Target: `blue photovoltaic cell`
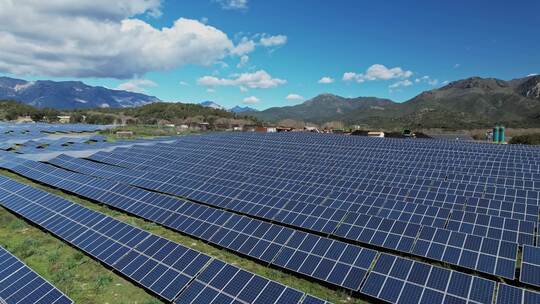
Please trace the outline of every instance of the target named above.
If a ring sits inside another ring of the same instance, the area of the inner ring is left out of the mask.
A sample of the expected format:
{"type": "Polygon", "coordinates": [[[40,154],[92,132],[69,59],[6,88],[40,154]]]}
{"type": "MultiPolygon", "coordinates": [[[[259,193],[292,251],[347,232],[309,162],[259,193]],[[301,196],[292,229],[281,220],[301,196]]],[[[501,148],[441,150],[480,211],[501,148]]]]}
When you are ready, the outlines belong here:
{"type": "Polygon", "coordinates": [[[497,295],[496,304],[531,304],[540,303],[540,293],[535,291],[529,290],[500,283],[498,287],[497,295]]]}
{"type": "Polygon", "coordinates": [[[73,303],[73,301],[49,283],[14,256],[2,247],[0,247],[0,303],[15,304],[23,304],[27,303],[38,304],[64,304],[73,303]]]}
{"type": "MultiPolygon", "coordinates": [[[[232,294],[247,299],[264,283],[264,287],[253,300],[259,303],[298,303],[307,295],[301,292],[242,270],[198,252],[119,221],[92,210],[70,202],[62,198],[0,176],[0,204],[48,230],[123,274],[163,298],[172,302],[179,294],[184,295],[183,291],[196,289],[198,285],[192,285],[199,278],[210,287],[203,293],[202,304],[214,294],[220,300],[232,294]],[[214,281],[217,285],[222,279],[216,281],[209,275],[218,267],[236,270],[233,277],[227,277],[231,270],[224,274],[228,284],[221,290],[214,290],[214,281]]],[[[5,300],[14,299],[12,292],[19,290],[27,295],[31,287],[13,284],[2,290],[0,294],[5,300]]]]}
{"type": "Polygon", "coordinates": [[[510,279],[514,279],[518,247],[518,243],[512,243],[449,230],[424,226],[419,236],[412,253],[436,260],[441,261],[490,274],[492,274],[510,279]]]}
{"type": "Polygon", "coordinates": [[[213,303],[217,304],[240,303],[266,304],[281,303],[323,304],[327,302],[311,296],[308,296],[301,292],[278,283],[269,280],[220,261],[214,260],[194,281],[192,284],[177,297],[174,303],[178,304],[201,303],[213,303]]]}
{"type": "Polygon", "coordinates": [[[362,287],[361,292],[372,297],[392,303],[459,303],[463,302],[491,304],[495,288],[495,282],[466,274],[387,254],[381,254],[362,287]]]}
{"type": "MultiPolygon", "coordinates": [[[[421,303],[456,302],[491,303],[495,289],[492,281],[406,259],[380,256],[373,271],[368,271],[376,253],[351,244],[365,244],[373,248],[387,249],[418,256],[515,281],[518,245],[524,247],[520,281],[537,287],[540,283],[540,265],[534,239],[538,221],[540,190],[540,153],[538,148],[507,145],[491,145],[433,140],[399,140],[299,133],[281,134],[229,133],[181,137],[170,143],[120,148],[110,152],[98,152],[90,157],[91,161],[61,155],[49,162],[80,174],[56,168],[42,163],[28,162],[1,156],[0,166],[39,181],[106,204],[261,261],[352,290],[357,290],[388,302],[404,303],[406,298],[421,303]],[[174,199],[154,192],[184,197],[192,201],[174,199]],[[306,232],[324,233],[325,238],[306,232]]],[[[107,236],[86,231],[78,223],[84,220],[93,225],[104,220],[77,209],[67,208],[65,212],[72,220],[63,219],[54,215],[67,207],[61,202],[57,202],[47,210],[31,207],[25,212],[34,221],[44,221],[46,229],[56,229],[59,235],[113,265],[130,240],[108,245],[112,250],[101,253],[102,247],[93,248],[96,239],[108,244],[107,236]]],[[[226,301],[227,295],[203,282],[184,286],[201,301],[226,301]]],[[[139,278],[155,264],[140,257],[142,268],[122,264],[126,271],[139,278]]],[[[31,139],[25,145],[29,152],[40,145],[40,140],[31,139]]],[[[255,295],[261,287],[258,283],[249,286],[255,295]]],[[[27,196],[36,195],[25,189],[27,196]]]]}
{"type": "MultiPolygon", "coordinates": [[[[16,172],[54,186],[126,211],[174,229],[203,239],[217,245],[284,268],[339,286],[355,291],[358,290],[376,253],[375,251],[312,234],[299,231],[202,205],[126,185],[66,171],[46,164],[30,161],[26,161],[24,166],[13,168],[16,172]]],[[[392,231],[398,233],[407,227],[396,224],[392,231]]]]}
{"type": "Polygon", "coordinates": [[[523,248],[523,253],[521,267],[520,281],[529,284],[536,286],[540,286],[540,247],[536,247],[525,245],[523,248]]]}

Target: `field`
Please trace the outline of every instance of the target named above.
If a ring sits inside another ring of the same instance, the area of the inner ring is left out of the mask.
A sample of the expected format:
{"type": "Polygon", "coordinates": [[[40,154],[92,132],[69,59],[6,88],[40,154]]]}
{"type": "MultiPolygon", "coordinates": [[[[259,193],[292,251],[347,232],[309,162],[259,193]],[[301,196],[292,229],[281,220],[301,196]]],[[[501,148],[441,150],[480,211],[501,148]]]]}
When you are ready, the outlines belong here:
{"type": "MultiPolygon", "coordinates": [[[[104,136],[92,137],[95,150],[82,154],[88,148],[87,137],[75,142],[71,138],[35,139],[20,143],[17,152],[0,152],[0,233],[5,236],[0,243],[77,303],[172,303],[184,301],[191,303],[229,302],[237,298],[246,303],[352,303],[471,302],[483,304],[507,304],[510,297],[520,302],[516,294],[540,301],[540,282],[535,275],[540,254],[538,227],[540,208],[538,148],[518,145],[500,145],[451,140],[378,138],[330,134],[229,132],[155,138],[106,140],[104,136]]],[[[141,126],[138,136],[149,130],[141,126]]]]}
{"type": "MultiPolygon", "coordinates": [[[[143,289],[134,285],[106,267],[78,250],[67,245],[62,241],[19,218],[0,206],[0,244],[9,250],[33,269],[64,292],[77,303],[88,303],[149,304],[162,303],[161,300],[149,294],[143,289]]],[[[212,246],[201,241],[178,233],[150,222],[96,204],[76,196],[34,182],[25,178],[4,170],[0,170],[0,174],[24,183],[60,196],[89,208],[103,213],[130,224],[225,261],[284,284],[323,298],[334,303],[366,303],[361,300],[352,298],[345,292],[332,290],[316,283],[290,275],[238,256],[227,251],[212,246]]]]}

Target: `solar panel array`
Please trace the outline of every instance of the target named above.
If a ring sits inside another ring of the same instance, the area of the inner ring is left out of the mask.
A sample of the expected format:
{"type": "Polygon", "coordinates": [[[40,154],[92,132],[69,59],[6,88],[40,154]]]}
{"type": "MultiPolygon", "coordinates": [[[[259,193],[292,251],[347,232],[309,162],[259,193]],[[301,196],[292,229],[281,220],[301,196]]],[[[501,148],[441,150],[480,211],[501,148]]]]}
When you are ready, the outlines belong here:
{"type": "MultiPolygon", "coordinates": [[[[220,263],[255,281],[246,285],[259,290],[260,301],[256,300],[251,303],[302,303],[306,295],[301,292],[264,278],[239,269],[235,266],[229,265],[206,255],[129,225],[100,213],[70,202],[60,197],[14,181],[0,175],[0,205],[22,216],[80,249],[166,300],[172,302],[178,299],[184,301],[193,301],[199,295],[186,292],[200,275],[220,263]],[[272,294],[277,290],[282,292],[277,295],[272,294]],[[286,302],[293,299],[296,301],[286,302]]],[[[215,292],[234,299],[240,294],[235,294],[225,289],[215,292]]],[[[237,284],[236,280],[231,283],[237,284]]]]}
{"type": "MultiPolygon", "coordinates": [[[[394,303],[537,303],[540,284],[540,236],[537,231],[539,218],[540,149],[531,147],[425,140],[399,140],[311,134],[229,134],[182,137],[171,143],[158,143],[150,147],[137,145],[94,154],[86,160],[63,155],[48,161],[58,167],[3,156],[0,166],[41,182],[114,207],[267,264],[356,292],[367,297],[394,303]]],[[[233,281],[248,280],[249,275],[237,275],[226,266],[215,263],[201,272],[211,272],[213,277],[196,276],[181,295],[189,295],[189,301],[177,297],[177,303],[252,303],[254,292],[235,290],[233,281]]],[[[261,285],[249,286],[248,290],[262,290],[261,285]]],[[[279,289],[267,295],[280,294],[279,289]]]]}
{"type": "Polygon", "coordinates": [[[0,246],[0,303],[15,304],[22,304],[26,303],[39,304],[64,304],[73,303],[73,301],[36,273],[4,248],[0,246]]]}
{"type": "Polygon", "coordinates": [[[540,247],[534,247],[525,245],[523,248],[523,252],[521,268],[521,276],[520,280],[525,283],[540,287],[540,247]]]}
{"type": "MultiPolygon", "coordinates": [[[[440,228],[436,230],[432,227],[363,214],[349,213],[347,217],[343,220],[331,231],[319,230],[314,227],[309,228],[315,232],[326,232],[330,234],[365,244],[383,247],[389,249],[424,257],[478,271],[507,278],[514,279],[518,246],[514,243],[467,234],[440,228]]],[[[140,180],[141,175],[136,172],[129,172],[123,169],[111,167],[107,170],[100,171],[101,166],[87,170],[81,170],[82,167],[90,168],[94,164],[64,156],[51,161],[58,165],[67,167],[72,170],[98,175],[107,178],[121,174],[126,174],[122,180],[140,180]]],[[[35,171],[31,177],[49,183],[46,179],[39,177],[47,174],[61,179],[81,180],[81,176],[74,177],[50,168],[41,168],[38,173],[36,169],[45,165],[27,164],[23,168],[15,169],[20,173],[29,176],[28,170],[35,171]]],[[[272,219],[281,223],[296,224],[283,221],[277,216],[272,219]]],[[[101,192],[113,187],[109,185],[102,185],[101,192]]],[[[60,186],[69,191],[74,190],[64,188],[63,183],[57,182],[60,186]]],[[[108,203],[101,196],[98,200],[104,203],[108,203]]],[[[149,185],[145,180],[140,185],[149,185]]],[[[207,201],[211,205],[220,206],[212,202],[207,201]]],[[[79,195],[85,195],[79,191],[75,190],[79,195]]]]}
{"type": "Polygon", "coordinates": [[[21,161],[22,165],[12,166],[12,170],[24,176],[131,213],[149,220],[261,261],[261,262],[291,270],[300,274],[354,291],[358,291],[360,285],[375,257],[376,252],[362,247],[273,224],[202,205],[114,182],[102,180],[56,168],[49,165],[32,161],[21,161]]]}
{"type": "Polygon", "coordinates": [[[495,289],[495,282],[455,271],[437,267],[431,265],[382,253],[362,289],[363,292],[376,298],[392,303],[492,303],[493,296],[495,289]]]}

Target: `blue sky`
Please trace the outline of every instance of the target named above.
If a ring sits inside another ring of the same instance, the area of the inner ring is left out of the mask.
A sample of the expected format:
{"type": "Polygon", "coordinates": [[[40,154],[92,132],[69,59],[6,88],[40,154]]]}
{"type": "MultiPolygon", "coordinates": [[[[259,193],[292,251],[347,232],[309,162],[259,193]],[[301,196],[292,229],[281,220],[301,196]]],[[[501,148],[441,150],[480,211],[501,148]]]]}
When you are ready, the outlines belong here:
{"type": "Polygon", "coordinates": [[[140,91],[167,101],[197,102],[211,100],[228,107],[245,104],[260,109],[271,107],[298,104],[321,93],[331,93],[347,97],[374,96],[404,101],[423,91],[442,86],[449,81],[475,76],[509,79],[540,73],[539,1],[362,1],[202,0],[190,1],[129,0],[129,4],[111,8],[108,1],[68,1],[61,7],[38,2],[11,7],[0,0],[0,20],[6,20],[1,14],[18,13],[22,23],[0,21],[0,74],[27,79],[81,80],[89,84],[140,91]],[[56,18],[51,24],[28,25],[43,17],[56,18]],[[13,49],[5,48],[6,41],[13,45],[13,49]],[[20,53],[21,47],[29,50],[20,53]]]}

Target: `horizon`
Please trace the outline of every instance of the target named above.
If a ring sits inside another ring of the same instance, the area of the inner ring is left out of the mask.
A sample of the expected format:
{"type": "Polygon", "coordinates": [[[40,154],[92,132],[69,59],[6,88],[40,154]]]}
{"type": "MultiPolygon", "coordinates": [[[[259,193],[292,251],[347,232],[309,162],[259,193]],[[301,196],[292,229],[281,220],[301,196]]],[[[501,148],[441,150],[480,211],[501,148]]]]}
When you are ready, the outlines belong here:
{"type": "Polygon", "coordinates": [[[396,102],[404,102],[425,91],[441,87],[450,82],[471,77],[494,78],[508,80],[537,74],[540,70],[540,61],[536,58],[540,43],[534,38],[540,4],[536,1],[521,1],[519,5],[509,7],[505,1],[490,1],[447,3],[416,2],[413,6],[407,3],[357,3],[349,1],[334,1],[330,10],[323,3],[278,1],[270,3],[244,0],[150,1],[119,1],[114,5],[93,1],[91,5],[83,1],[56,4],[20,2],[14,5],[0,0],[0,40],[3,46],[0,50],[0,76],[29,80],[81,81],[88,85],[139,92],[166,101],[198,103],[209,100],[226,107],[247,106],[260,110],[278,106],[289,106],[299,104],[325,92],[347,98],[366,97],[386,98],[396,102]],[[25,27],[6,17],[16,13],[25,27]],[[45,18],[55,21],[37,27],[33,25],[45,18]],[[409,14],[393,13],[408,9],[409,14]]]}

